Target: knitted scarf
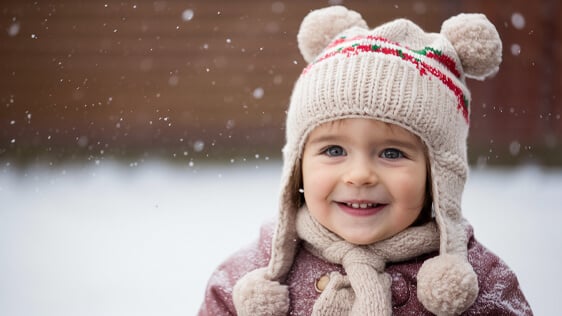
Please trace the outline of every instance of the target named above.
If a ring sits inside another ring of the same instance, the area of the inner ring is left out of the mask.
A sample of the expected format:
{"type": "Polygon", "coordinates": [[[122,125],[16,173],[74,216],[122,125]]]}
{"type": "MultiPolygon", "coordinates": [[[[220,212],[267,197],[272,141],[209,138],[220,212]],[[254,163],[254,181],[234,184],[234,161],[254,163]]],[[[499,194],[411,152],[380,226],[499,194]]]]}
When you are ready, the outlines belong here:
{"type": "Polygon", "coordinates": [[[342,265],[347,275],[343,276],[336,272],[332,273],[328,284],[314,305],[312,315],[352,315],[356,316],[381,315],[392,315],[391,290],[391,277],[384,272],[386,263],[403,261],[439,249],[439,234],[435,223],[431,222],[422,226],[410,227],[394,236],[384,240],[365,246],[355,245],[347,242],[325,228],[312,217],[307,209],[303,207],[298,211],[296,226],[298,235],[304,242],[304,247],[315,255],[333,263],[342,265]]]}

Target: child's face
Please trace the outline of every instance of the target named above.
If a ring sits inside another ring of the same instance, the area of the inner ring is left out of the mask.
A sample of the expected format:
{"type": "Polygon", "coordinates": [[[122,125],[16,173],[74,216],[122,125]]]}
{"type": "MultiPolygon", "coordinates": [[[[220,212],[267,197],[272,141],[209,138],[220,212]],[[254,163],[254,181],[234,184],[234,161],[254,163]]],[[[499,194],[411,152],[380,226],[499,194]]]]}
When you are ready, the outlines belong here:
{"type": "Polygon", "coordinates": [[[302,161],[303,188],[306,204],[312,216],[325,227],[347,241],[356,244],[370,244],[393,236],[411,225],[421,212],[424,202],[427,176],[425,148],[418,137],[401,127],[370,119],[359,119],[345,119],[321,125],[312,131],[305,145],[302,161]]]}

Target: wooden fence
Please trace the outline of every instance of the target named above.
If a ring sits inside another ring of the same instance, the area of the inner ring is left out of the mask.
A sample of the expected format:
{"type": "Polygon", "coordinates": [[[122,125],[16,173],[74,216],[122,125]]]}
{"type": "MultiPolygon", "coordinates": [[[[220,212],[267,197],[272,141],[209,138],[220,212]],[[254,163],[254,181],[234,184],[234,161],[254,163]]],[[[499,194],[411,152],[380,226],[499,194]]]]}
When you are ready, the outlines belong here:
{"type": "Polygon", "coordinates": [[[469,81],[473,96],[469,146],[471,163],[495,163],[532,162],[562,165],[562,79],[562,8],[558,0],[474,1],[364,1],[189,1],[169,0],[147,1],[19,1],[2,1],[0,16],[0,161],[19,163],[47,159],[52,163],[70,160],[84,162],[115,158],[133,160],[163,157],[183,162],[195,159],[227,160],[243,157],[279,157],[284,138],[284,118],[293,83],[305,65],[296,45],[296,35],[300,22],[309,10],[339,3],[360,12],[371,27],[398,17],[405,17],[415,21],[426,30],[438,32],[443,20],[460,12],[483,12],[497,27],[504,43],[503,62],[498,76],[484,82],[469,81]]]}

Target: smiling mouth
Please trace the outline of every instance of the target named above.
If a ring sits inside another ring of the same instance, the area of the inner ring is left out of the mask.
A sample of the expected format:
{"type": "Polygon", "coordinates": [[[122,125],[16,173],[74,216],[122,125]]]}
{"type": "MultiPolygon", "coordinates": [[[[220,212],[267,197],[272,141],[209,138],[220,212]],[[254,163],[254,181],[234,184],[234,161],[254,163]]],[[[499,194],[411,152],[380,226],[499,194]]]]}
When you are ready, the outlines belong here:
{"type": "Polygon", "coordinates": [[[382,204],[374,203],[342,203],[349,207],[356,209],[360,209],[375,208],[381,205],[382,204]]]}
{"type": "Polygon", "coordinates": [[[372,209],[376,209],[381,208],[387,205],[388,204],[382,203],[370,202],[364,201],[360,201],[354,202],[356,201],[348,202],[342,202],[344,201],[336,203],[340,205],[350,209],[361,210],[372,209]]]}
{"type": "Polygon", "coordinates": [[[376,214],[383,210],[387,204],[368,202],[359,201],[357,202],[337,202],[337,203],[342,211],[350,215],[355,216],[362,217],[371,216],[376,214]]]}

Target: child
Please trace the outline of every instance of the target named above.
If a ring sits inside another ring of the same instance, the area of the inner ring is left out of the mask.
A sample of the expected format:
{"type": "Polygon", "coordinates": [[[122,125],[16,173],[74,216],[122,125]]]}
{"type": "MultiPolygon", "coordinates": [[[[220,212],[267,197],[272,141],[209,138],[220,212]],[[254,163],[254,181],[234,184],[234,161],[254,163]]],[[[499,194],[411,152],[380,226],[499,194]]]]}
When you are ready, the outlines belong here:
{"type": "Polygon", "coordinates": [[[470,95],[465,83],[465,77],[482,79],[496,72],[501,61],[501,42],[495,27],[481,14],[461,14],[445,21],[440,33],[426,33],[411,21],[400,19],[370,30],[360,15],[340,5],[310,12],[303,21],[298,36],[299,48],[308,64],[295,84],[287,117],[280,211],[276,227],[264,226],[257,244],[236,254],[219,267],[210,281],[200,315],[432,315],[532,315],[531,310],[520,289],[516,277],[503,262],[474,239],[471,227],[461,215],[461,197],[468,171],[466,141],[468,132],[470,95]]]}

